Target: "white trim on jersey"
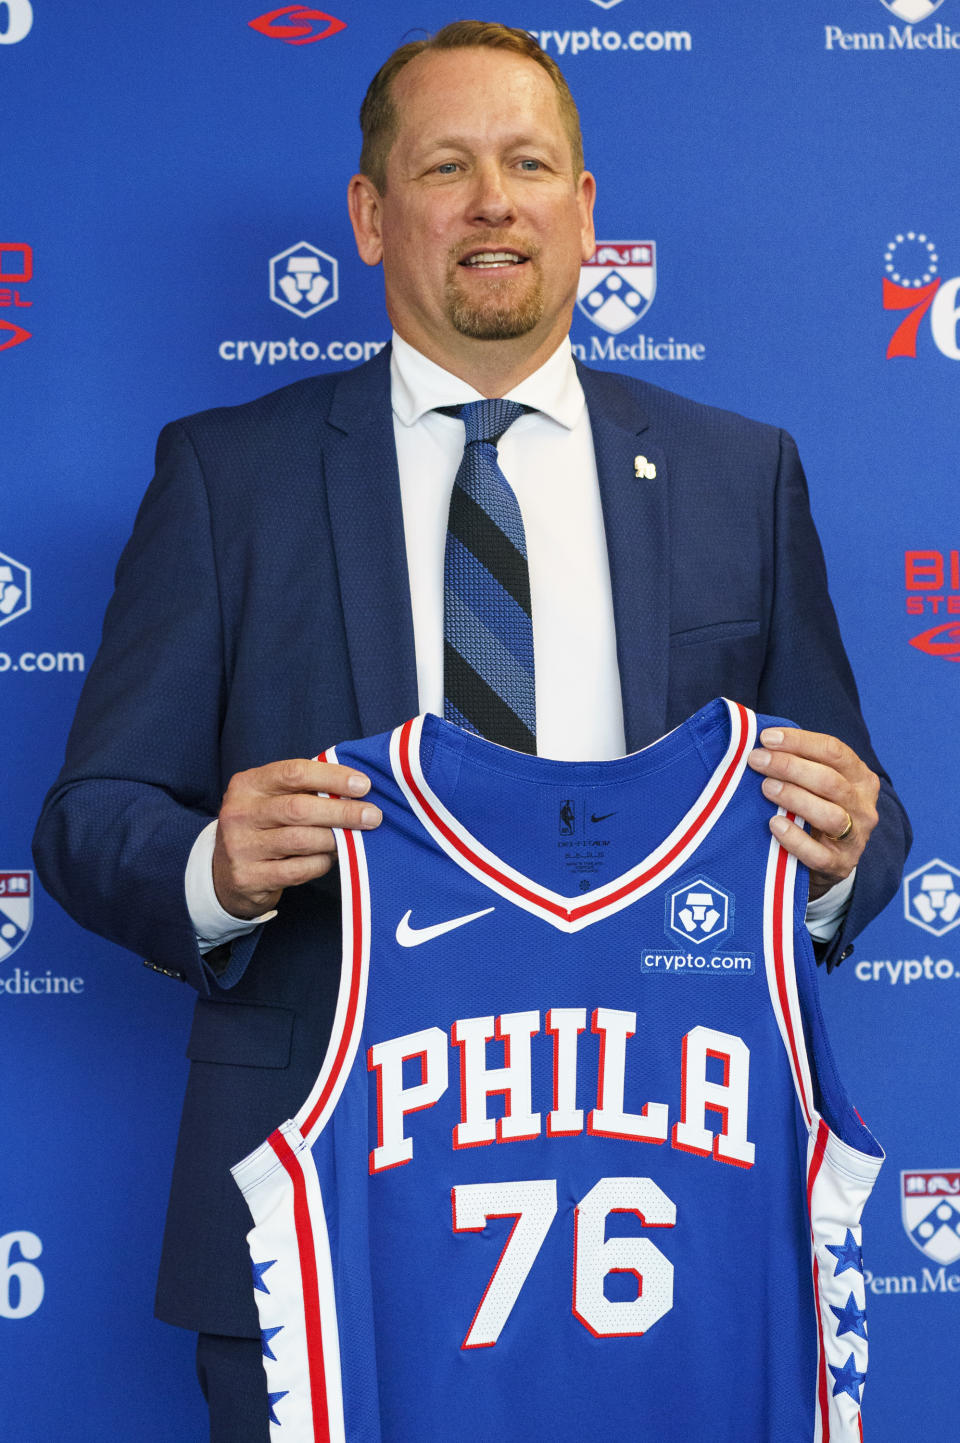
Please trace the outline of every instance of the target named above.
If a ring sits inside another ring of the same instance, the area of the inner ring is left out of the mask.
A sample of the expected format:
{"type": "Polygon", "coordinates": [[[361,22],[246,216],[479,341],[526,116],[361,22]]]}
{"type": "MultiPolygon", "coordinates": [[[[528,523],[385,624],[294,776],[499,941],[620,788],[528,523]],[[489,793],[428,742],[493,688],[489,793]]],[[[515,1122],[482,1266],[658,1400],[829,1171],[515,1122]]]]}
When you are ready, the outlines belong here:
{"type": "MultiPolygon", "coordinates": [[[[771,838],[766,871],[763,918],[766,969],[771,1001],[783,1042],[801,1109],[808,1128],[812,1126],[814,1114],[813,1088],[804,1034],[802,1014],[797,987],[794,948],[794,900],[797,858],[784,850],[776,838],[771,838]]],[[[777,813],[798,825],[803,825],[781,807],[777,813]]]]}
{"type": "MultiPolygon", "coordinates": [[[[865,1334],[865,1288],[862,1267],[845,1259],[848,1248],[859,1256],[861,1214],[884,1159],[858,1150],[837,1136],[815,1109],[813,1082],[796,976],[794,900],[797,860],[772,837],[769,849],[764,892],[764,953],[769,994],[808,1134],[806,1168],[813,1290],[817,1321],[818,1359],[813,1443],[861,1443],[859,1384],[867,1373],[867,1340],[865,1334]],[[862,1335],[846,1327],[840,1331],[840,1312],[864,1330],[862,1335]],[[853,1392],[846,1391],[841,1380],[850,1378],[853,1392]]],[[[798,821],[781,807],[778,814],[798,821]]]]}
{"type": "MultiPolygon", "coordinates": [[[[283,1124],[267,1141],[231,1170],[251,1210],[255,1225],[246,1238],[256,1267],[268,1272],[274,1261],[281,1261],[277,1292],[269,1290],[269,1277],[255,1290],[261,1328],[276,1341],[277,1353],[272,1358],[263,1353],[269,1394],[282,1410],[282,1423],[270,1423],[271,1439],[279,1443],[345,1443],[345,1432],[336,1298],[324,1207],[311,1149],[339,1100],[356,1055],[365,1013],[369,958],[369,880],[361,834],[336,829],[343,905],[341,977],[331,1035],[316,1083],[294,1119],[283,1124]]],[[[336,752],[332,748],[317,759],[336,764],[336,752]]]]}
{"type": "Polygon", "coordinates": [[[755,740],[757,723],[754,713],[741,705],[724,699],[729,713],[730,735],[727,751],[691,808],[655,850],[625,874],[591,892],[589,900],[555,893],[516,870],[479,842],[437,797],[427,782],[421,766],[420,747],[424,716],[417,717],[396,730],[391,738],[390,755],[395,778],[412,810],[433,840],[453,861],[491,891],[567,933],[576,932],[625,908],[668,880],[702,844],[737,790],[755,740]]]}

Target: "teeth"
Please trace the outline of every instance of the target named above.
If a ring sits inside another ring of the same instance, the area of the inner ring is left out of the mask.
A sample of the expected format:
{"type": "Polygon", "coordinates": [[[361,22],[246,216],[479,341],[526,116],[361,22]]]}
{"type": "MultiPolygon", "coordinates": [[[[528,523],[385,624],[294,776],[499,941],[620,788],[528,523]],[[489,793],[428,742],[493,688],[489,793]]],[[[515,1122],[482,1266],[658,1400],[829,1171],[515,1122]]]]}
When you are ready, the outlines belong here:
{"type": "Polygon", "coordinates": [[[465,261],[466,265],[477,267],[496,266],[507,264],[519,264],[521,258],[514,253],[502,252],[484,252],[470,257],[465,261]]]}

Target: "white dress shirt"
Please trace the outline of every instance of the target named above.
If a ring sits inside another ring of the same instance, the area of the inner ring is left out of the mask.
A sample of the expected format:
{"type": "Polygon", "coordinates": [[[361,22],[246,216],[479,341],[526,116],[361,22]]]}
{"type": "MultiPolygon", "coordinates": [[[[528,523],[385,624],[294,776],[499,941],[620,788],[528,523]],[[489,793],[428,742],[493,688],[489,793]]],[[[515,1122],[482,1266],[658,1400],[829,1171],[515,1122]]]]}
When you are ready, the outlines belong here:
{"type": "MultiPolygon", "coordinates": [[[[498,443],[499,464],[517,497],[524,524],[530,577],[536,681],[537,746],[539,755],[562,760],[607,760],[625,753],[625,736],[608,559],[592,435],[584,396],[567,339],[544,364],[506,396],[534,409],[512,424],[498,443]]],[[[391,358],[391,394],[412,613],[420,710],[443,714],[443,561],[450,497],[464,446],[464,425],[459,419],[438,413],[437,408],[483,399],[471,385],[441,368],[394,334],[391,358]]],[[[187,906],[203,951],[243,934],[276,913],[248,922],[233,917],[220,907],[211,881],[216,822],[203,830],[191,853],[186,874],[187,906]]],[[[807,921],[815,937],[826,941],[840,923],[852,885],[852,879],[809,907],[807,921]]],[[[318,747],[340,739],[317,738],[318,747]]]]}

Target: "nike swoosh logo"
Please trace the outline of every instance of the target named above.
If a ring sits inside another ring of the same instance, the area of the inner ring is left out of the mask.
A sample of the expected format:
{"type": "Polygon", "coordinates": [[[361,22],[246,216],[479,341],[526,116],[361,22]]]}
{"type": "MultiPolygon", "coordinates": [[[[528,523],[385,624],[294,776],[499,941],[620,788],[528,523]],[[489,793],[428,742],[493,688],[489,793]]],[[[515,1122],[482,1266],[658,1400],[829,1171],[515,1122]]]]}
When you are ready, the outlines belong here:
{"type": "Polygon", "coordinates": [[[474,913],[448,920],[423,928],[414,928],[410,926],[411,909],[401,918],[396,930],[396,940],[399,945],[406,947],[413,947],[429,941],[492,912],[495,908],[491,907],[474,913]]]}
{"type": "Polygon", "coordinates": [[[591,813],[591,817],[590,819],[592,824],[597,824],[616,814],[613,812],[607,814],[603,814],[599,816],[591,813]]]}

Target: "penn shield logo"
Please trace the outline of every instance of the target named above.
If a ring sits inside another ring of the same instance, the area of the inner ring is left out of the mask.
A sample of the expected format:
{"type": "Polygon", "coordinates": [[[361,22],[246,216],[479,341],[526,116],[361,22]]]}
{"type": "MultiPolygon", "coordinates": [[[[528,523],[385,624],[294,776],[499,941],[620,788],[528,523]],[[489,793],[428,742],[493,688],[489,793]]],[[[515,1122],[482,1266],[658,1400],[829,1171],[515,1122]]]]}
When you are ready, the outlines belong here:
{"type": "Polygon", "coordinates": [[[912,1243],[929,1258],[940,1265],[949,1265],[960,1259],[960,1169],[932,1171],[901,1171],[901,1217],[905,1232],[912,1243]]]}
{"type": "Polygon", "coordinates": [[[346,23],[320,10],[300,5],[289,5],[263,14],[248,22],[249,26],[265,36],[298,46],[312,44],[331,37],[346,28],[346,23]]]}
{"type": "Polygon", "coordinates": [[[5,962],[9,956],[22,945],[30,931],[33,914],[33,872],[28,870],[0,871],[0,963],[5,962]]]}
{"type": "Polygon", "coordinates": [[[943,0],[881,0],[882,5],[902,21],[909,24],[919,23],[930,17],[940,6],[943,0]]]}
{"type": "Polygon", "coordinates": [[[579,309],[591,322],[612,334],[619,334],[636,324],[649,310],[656,292],[656,242],[649,241],[601,241],[597,243],[593,257],[582,266],[576,302],[579,309]]]}

